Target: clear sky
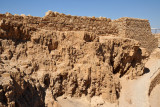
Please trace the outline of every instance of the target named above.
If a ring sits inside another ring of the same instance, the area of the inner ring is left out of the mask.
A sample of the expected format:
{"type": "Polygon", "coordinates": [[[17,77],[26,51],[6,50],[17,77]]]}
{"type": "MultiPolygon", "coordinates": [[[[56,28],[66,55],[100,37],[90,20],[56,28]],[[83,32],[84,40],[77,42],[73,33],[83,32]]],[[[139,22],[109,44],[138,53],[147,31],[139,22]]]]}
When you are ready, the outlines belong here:
{"type": "Polygon", "coordinates": [[[9,13],[16,14],[26,14],[26,15],[30,14],[30,15],[43,17],[48,10],[56,11],[61,13],[74,15],[83,16],[94,16],[98,17],[101,16],[113,19],[116,19],[122,17],[131,17],[138,18],[147,19],[150,21],[152,29],[153,28],[160,28],[160,0],[0,0],[0,13],[11,12],[9,13]]]}

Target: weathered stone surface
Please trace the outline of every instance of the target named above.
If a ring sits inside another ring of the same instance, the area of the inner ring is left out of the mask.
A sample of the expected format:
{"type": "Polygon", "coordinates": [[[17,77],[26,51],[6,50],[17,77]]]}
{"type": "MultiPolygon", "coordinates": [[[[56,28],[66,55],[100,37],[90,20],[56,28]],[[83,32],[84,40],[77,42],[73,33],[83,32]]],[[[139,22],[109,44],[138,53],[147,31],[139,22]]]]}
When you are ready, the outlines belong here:
{"type": "Polygon", "coordinates": [[[89,100],[95,96],[100,96],[105,101],[116,103],[120,96],[121,86],[119,79],[125,76],[129,79],[133,79],[143,74],[144,64],[148,55],[146,50],[141,48],[139,42],[133,39],[118,37],[117,29],[110,19],[104,18],[99,18],[91,17],[93,18],[65,15],[49,11],[44,18],[28,16],[23,17],[21,16],[8,16],[1,14],[0,17],[1,20],[0,25],[0,106],[26,107],[31,106],[35,107],[40,106],[60,106],[57,101],[57,97],[64,96],[64,98],[71,97],[79,98],[81,97],[85,97],[89,100]]]}
{"type": "Polygon", "coordinates": [[[155,48],[157,48],[158,43],[158,39],[154,37],[154,35],[152,34],[150,25],[149,20],[144,19],[132,18],[124,17],[119,19],[113,20],[113,23],[116,27],[117,25],[118,32],[118,36],[125,37],[125,38],[129,38],[137,40],[141,43],[141,47],[146,48],[150,54],[155,48]]]}
{"type": "MultiPolygon", "coordinates": [[[[11,80],[12,82],[7,84],[13,87],[9,92],[13,93],[13,95],[8,95],[6,89],[2,88],[2,91],[5,97],[0,98],[2,99],[6,98],[13,99],[5,101],[5,105],[8,105],[12,102],[19,106],[25,106],[41,104],[47,103],[45,99],[45,89],[50,90],[51,95],[55,101],[57,97],[64,95],[66,96],[77,97],[86,96],[90,97],[97,96],[102,96],[103,99],[110,102],[114,102],[118,99],[121,88],[120,84],[118,79],[124,75],[128,74],[130,76],[127,78],[133,78],[139,75],[143,75],[143,60],[145,56],[141,56],[141,50],[137,41],[129,39],[108,36],[108,37],[95,37],[92,33],[82,32],[62,32],[45,30],[41,30],[32,34],[30,40],[32,41],[27,41],[24,43],[17,44],[16,42],[9,40],[1,39],[1,47],[3,50],[1,56],[1,60],[3,63],[1,63],[4,67],[5,72],[1,74],[1,77],[10,76],[6,81],[11,80]],[[36,98],[38,102],[33,102],[29,99],[36,98]],[[13,54],[12,55],[5,53],[6,50],[13,54]],[[11,43],[7,49],[7,43],[11,43]],[[2,58],[3,54],[5,54],[6,58],[2,58]],[[9,61],[6,65],[2,64],[9,61]],[[22,96],[26,96],[23,100],[22,96]],[[26,99],[28,103],[24,103],[26,99]],[[7,66],[11,67],[9,70],[7,66]],[[103,42],[101,39],[103,38],[103,42]]],[[[5,87],[3,82],[1,87],[5,87]]],[[[1,79],[2,82],[6,80],[1,79]]]]}

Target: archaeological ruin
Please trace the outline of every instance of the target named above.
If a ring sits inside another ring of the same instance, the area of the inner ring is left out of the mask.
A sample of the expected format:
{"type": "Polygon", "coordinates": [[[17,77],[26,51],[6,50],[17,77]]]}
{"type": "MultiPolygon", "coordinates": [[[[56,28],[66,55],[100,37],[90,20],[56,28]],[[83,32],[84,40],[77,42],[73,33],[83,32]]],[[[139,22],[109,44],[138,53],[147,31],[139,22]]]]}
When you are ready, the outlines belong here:
{"type": "MultiPolygon", "coordinates": [[[[4,14],[0,14],[0,107],[66,107],[67,103],[71,107],[75,104],[79,104],[79,107],[94,107],[107,106],[108,103],[114,107],[118,105],[122,107],[124,86],[124,81],[136,81],[137,79],[150,74],[152,70],[150,64],[146,65],[152,57],[156,59],[152,62],[156,62],[158,68],[160,59],[158,52],[160,52],[158,48],[158,36],[154,36],[152,33],[149,21],[145,19],[131,18],[125,17],[114,20],[104,17],[94,17],[76,16],[66,15],[62,13],[48,11],[44,17],[38,17],[22,15],[13,15],[9,13],[4,14]]],[[[148,86],[148,96],[152,95],[152,91],[156,85],[160,83],[160,82],[155,82],[160,74],[154,69],[155,74],[152,79],[151,85],[148,86]]],[[[131,105],[134,104],[134,100],[132,98],[126,101],[131,105]]]]}

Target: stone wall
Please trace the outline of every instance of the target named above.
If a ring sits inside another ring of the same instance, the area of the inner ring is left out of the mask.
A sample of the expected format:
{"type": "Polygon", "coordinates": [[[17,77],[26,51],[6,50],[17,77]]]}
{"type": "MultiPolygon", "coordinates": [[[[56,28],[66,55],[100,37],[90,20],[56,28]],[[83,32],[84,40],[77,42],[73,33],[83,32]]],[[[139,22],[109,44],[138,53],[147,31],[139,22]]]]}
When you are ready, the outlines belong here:
{"type": "Polygon", "coordinates": [[[118,32],[118,36],[125,37],[125,38],[129,38],[137,40],[140,42],[142,47],[147,49],[150,52],[157,47],[157,43],[158,41],[152,34],[150,24],[148,20],[143,19],[133,18],[124,17],[116,20],[114,20],[112,22],[113,25],[117,27],[118,32]]]}
{"type": "Polygon", "coordinates": [[[158,40],[158,46],[160,49],[160,33],[156,34],[152,34],[156,37],[155,38],[159,39],[158,40]]]}
{"type": "Polygon", "coordinates": [[[151,31],[150,24],[148,20],[143,19],[133,18],[124,17],[116,20],[113,20],[113,23],[115,23],[118,29],[118,33],[120,36],[134,39],[140,36],[147,37],[145,36],[150,36],[152,34],[151,31]]]}
{"type": "Polygon", "coordinates": [[[132,18],[128,18],[126,17],[115,20],[112,20],[108,18],[104,17],[94,17],[76,16],[66,15],[62,13],[52,12],[53,11],[48,11],[44,17],[37,17],[21,15],[13,15],[8,13],[4,14],[0,14],[0,20],[12,20],[12,22],[18,22],[26,26],[31,27],[32,30],[42,29],[58,31],[85,31],[92,32],[99,36],[99,35],[102,36],[112,35],[117,36],[138,40],[143,48],[147,48],[149,52],[150,52],[158,46],[158,40],[152,35],[151,30],[150,24],[148,20],[142,19],[132,18]]]}
{"type": "Polygon", "coordinates": [[[41,29],[42,28],[47,30],[64,31],[86,31],[93,32],[99,35],[112,34],[116,35],[117,33],[116,27],[114,26],[113,25],[111,19],[104,17],[94,18],[96,17],[88,17],[74,16],[68,15],[52,12],[50,14],[43,17],[24,16],[11,15],[0,14],[0,20],[5,19],[6,19],[18,22],[23,22],[21,23],[28,25],[26,26],[31,26],[37,29],[41,29]]]}

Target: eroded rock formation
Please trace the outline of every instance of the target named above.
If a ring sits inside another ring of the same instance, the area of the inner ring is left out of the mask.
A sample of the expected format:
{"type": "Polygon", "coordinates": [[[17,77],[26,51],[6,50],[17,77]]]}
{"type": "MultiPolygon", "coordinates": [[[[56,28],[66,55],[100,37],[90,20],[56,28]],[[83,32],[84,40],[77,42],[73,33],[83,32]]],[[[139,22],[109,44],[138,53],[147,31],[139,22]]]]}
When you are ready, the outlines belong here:
{"type": "Polygon", "coordinates": [[[89,101],[94,96],[101,96],[104,101],[115,103],[120,96],[121,86],[119,79],[126,75],[128,79],[136,78],[144,73],[144,64],[148,56],[149,56],[145,49],[141,48],[139,42],[135,40],[127,38],[118,37],[117,28],[114,23],[113,25],[110,19],[102,18],[97,18],[77,17],[84,23],[90,23],[83,26],[79,25],[76,16],[65,15],[57,13],[48,12],[45,17],[42,18],[29,16],[6,15],[2,14],[0,16],[1,21],[0,24],[0,91],[0,106],[26,107],[31,106],[35,107],[42,106],[51,106],[58,105],[56,99],[60,96],[81,98],[79,97],[87,97],[89,101]],[[76,24],[71,22],[77,20],[76,24]],[[76,31],[80,29],[85,31],[76,31]],[[61,17],[61,21],[57,19],[61,17]],[[92,26],[90,31],[90,26],[92,26]],[[63,18],[67,18],[67,20],[63,18]],[[74,31],[67,31],[72,30],[74,31]]]}

